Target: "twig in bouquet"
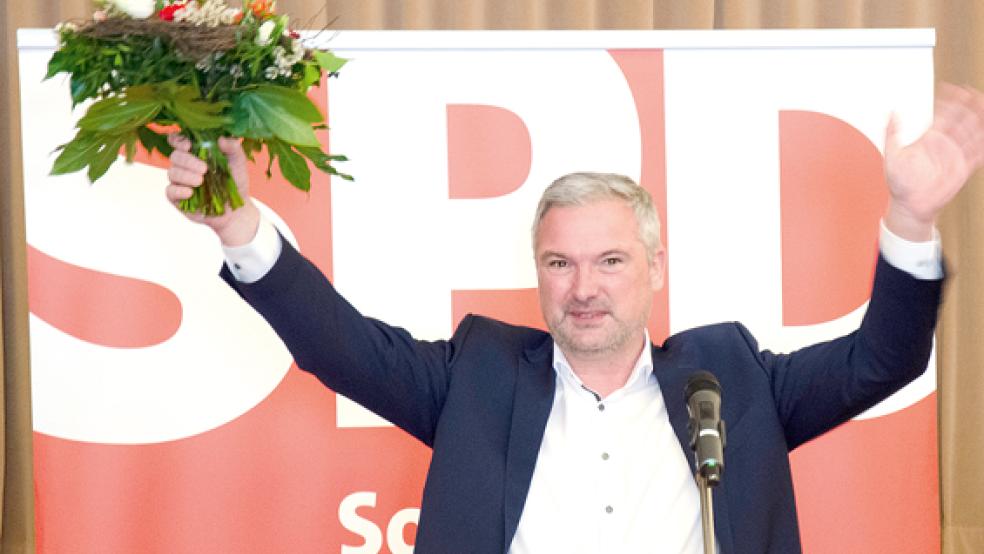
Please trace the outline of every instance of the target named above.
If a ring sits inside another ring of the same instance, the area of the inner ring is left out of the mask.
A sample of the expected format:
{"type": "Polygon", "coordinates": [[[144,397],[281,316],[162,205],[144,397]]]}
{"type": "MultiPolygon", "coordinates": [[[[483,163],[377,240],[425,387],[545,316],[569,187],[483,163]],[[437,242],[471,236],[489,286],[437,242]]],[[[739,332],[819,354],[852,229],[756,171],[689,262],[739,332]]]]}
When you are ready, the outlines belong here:
{"type": "MultiPolygon", "coordinates": [[[[311,37],[305,40],[304,47],[312,47],[308,44],[313,44],[315,48],[319,43],[318,38],[325,32],[340,18],[336,16],[329,21],[311,37]]],[[[339,31],[335,30],[331,36],[322,43],[330,42],[338,35],[339,31]]]]}
{"type": "Polygon", "coordinates": [[[231,25],[211,27],[187,23],[156,20],[137,20],[121,18],[109,18],[101,21],[89,21],[79,27],[78,34],[99,39],[117,39],[124,40],[133,36],[157,36],[169,39],[174,48],[192,60],[198,60],[216,52],[229,50],[236,47],[239,29],[231,25]]]}

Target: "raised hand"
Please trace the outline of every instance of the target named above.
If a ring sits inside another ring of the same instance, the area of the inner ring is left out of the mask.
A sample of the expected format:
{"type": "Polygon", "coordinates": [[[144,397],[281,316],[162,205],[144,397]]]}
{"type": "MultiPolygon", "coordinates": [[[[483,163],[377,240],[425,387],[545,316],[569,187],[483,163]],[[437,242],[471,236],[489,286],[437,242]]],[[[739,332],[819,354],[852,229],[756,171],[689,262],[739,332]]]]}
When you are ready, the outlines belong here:
{"type": "MultiPolygon", "coordinates": [[[[225,246],[238,246],[250,242],[255,235],[260,219],[259,212],[248,193],[248,180],[245,155],[238,140],[224,137],[219,139],[219,147],[227,158],[231,175],[235,180],[244,203],[243,207],[233,210],[227,208],[224,214],[217,216],[206,216],[200,213],[184,214],[192,221],[206,225],[213,229],[225,246]]],[[[169,201],[176,206],[182,200],[191,197],[194,189],[202,184],[203,178],[208,165],[190,152],[191,142],[187,137],[172,133],[167,139],[174,149],[170,157],[171,165],[168,172],[170,183],[166,189],[166,195],[169,201]]]]}
{"type": "Polygon", "coordinates": [[[906,146],[900,144],[894,117],[886,131],[885,168],[891,199],[884,223],[895,234],[912,241],[930,240],[937,215],[959,191],[971,176],[984,162],[984,94],[974,89],[944,83],[939,87],[936,97],[933,121],[929,129],[916,141],[906,146]]]}

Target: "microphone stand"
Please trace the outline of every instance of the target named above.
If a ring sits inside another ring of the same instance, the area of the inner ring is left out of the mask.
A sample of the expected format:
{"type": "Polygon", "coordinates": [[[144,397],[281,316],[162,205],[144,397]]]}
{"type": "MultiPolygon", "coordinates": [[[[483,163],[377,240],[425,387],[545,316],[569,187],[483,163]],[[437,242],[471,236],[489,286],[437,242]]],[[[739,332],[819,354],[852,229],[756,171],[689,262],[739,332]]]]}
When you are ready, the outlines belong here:
{"type": "Polygon", "coordinates": [[[699,488],[700,499],[701,519],[703,535],[703,550],[704,554],[716,554],[715,546],[716,542],[715,537],[713,507],[712,487],[718,483],[714,480],[710,481],[698,470],[695,475],[699,488]]]}

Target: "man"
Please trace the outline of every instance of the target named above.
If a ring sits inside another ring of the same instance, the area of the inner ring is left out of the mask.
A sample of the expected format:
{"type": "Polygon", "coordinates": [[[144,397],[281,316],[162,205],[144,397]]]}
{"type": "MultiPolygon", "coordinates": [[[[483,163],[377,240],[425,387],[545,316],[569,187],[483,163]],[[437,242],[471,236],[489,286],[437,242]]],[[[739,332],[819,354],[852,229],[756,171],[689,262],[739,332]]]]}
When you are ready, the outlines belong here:
{"type": "MultiPolygon", "coordinates": [[[[891,199],[883,221],[881,248],[871,302],[858,332],[784,356],[762,351],[740,324],[723,324],[681,332],[656,348],[644,330],[655,291],[662,287],[665,261],[656,215],[647,193],[626,177],[586,173],[566,175],[547,188],[538,208],[533,234],[541,307],[551,334],[468,315],[449,341],[417,342],[405,331],[362,316],[338,294],[319,271],[277,235],[248,198],[243,154],[233,139],[220,142],[247,205],[217,218],[191,217],[213,228],[226,248],[225,278],[278,332],[299,365],[336,391],[362,403],[433,448],[416,541],[418,553],[701,552],[698,498],[685,441],[686,411],[680,390],[695,369],[714,371],[727,393],[722,416],[729,424],[728,475],[715,494],[715,525],[720,552],[797,552],[800,548],[787,452],[866,409],[921,374],[927,362],[943,276],[933,227],[936,215],[984,160],[984,98],[977,92],[945,85],[939,95],[933,125],[915,144],[900,148],[892,124],[887,132],[886,173],[891,199]]],[[[188,140],[174,136],[168,200],[185,199],[201,181],[205,164],[188,153],[188,140]]]]}

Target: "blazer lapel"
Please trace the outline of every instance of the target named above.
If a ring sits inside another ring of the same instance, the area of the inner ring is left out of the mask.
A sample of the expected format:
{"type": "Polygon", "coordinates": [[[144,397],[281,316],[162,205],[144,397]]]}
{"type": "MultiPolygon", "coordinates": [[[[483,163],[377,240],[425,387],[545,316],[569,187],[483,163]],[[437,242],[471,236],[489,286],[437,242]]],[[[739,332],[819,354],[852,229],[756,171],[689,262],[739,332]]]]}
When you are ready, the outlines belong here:
{"type": "MultiPolygon", "coordinates": [[[[690,467],[692,476],[696,471],[694,452],[690,446],[687,428],[689,416],[684,396],[684,390],[689,376],[700,368],[681,360],[654,346],[653,351],[653,370],[659,384],[670,422],[690,467]]],[[[724,488],[728,482],[727,477],[727,449],[725,449],[725,471],[721,484],[713,489],[713,494],[716,538],[722,553],[734,552],[728,506],[724,488]]]]}
{"type": "Polygon", "coordinates": [[[506,461],[504,516],[504,551],[510,547],[525,503],[546,425],[553,403],[556,382],[552,364],[553,341],[548,339],[541,344],[525,351],[519,365],[514,394],[514,400],[506,461]]]}

